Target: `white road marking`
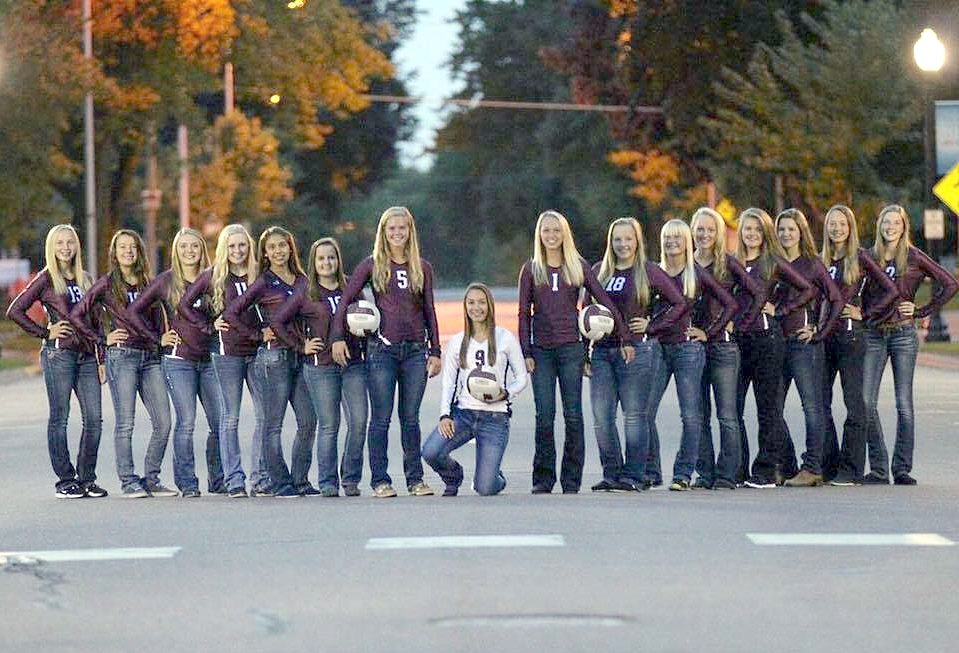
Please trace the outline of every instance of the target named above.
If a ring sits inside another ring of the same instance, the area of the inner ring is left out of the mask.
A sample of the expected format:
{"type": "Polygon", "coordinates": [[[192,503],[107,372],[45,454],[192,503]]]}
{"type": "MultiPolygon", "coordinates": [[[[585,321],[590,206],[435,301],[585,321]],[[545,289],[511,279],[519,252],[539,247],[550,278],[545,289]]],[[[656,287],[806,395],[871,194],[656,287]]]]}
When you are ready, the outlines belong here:
{"type": "Polygon", "coordinates": [[[16,562],[28,564],[39,561],[50,562],[97,561],[115,560],[158,559],[171,558],[179,552],[182,547],[150,547],[148,548],[108,548],[32,551],[0,552],[0,565],[16,562]]]}
{"type": "Polygon", "coordinates": [[[424,549],[437,548],[479,548],[502,547],[560,547],[565,546],[564,536],[560,535],[508,535],[504,536],[454,536],[418,537],[370,538],[365,545],[366,550],[424,549]]]}
{"type": "Polygon", "coordinates": [[[756,545],[785,546],[954,546],[955,542],[934,533],[901,533],[897,534],[861,533],[746,533],[747,537],[756,545]]]}

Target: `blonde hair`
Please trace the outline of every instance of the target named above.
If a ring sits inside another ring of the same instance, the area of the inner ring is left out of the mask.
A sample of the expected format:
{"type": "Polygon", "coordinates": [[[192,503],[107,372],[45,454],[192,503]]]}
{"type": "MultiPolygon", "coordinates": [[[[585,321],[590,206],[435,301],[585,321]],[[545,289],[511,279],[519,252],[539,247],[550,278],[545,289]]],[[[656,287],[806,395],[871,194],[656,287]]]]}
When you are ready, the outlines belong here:
{"type": "Polygon", "coordinates": [[[69,232],[73,237],[76,243],[76,250],[70,267],[75,282],[84,292],[90,287],[91,282],[83,268],[81,247],[78,235],[73,226],[69,224],[60,224],[54,226],[49,230],[45,240],[44,252],[47,272],[50,278],[56,294],[65,295],[67,291],[67,283],[60,269],[59,262],[56,258],[56,238],[62,232],[69,232]]]}
{"type": "Polygon", "coordinates": [[[168,301],[174,312],[178,310],[179,302],[185,290],[186,283],[183,264],[180,259],[178,244],[184,236],[191,236],[197,238],[201,244],[201,254],[198,269],[209,267],[209,258],[206,243],[199,231],[191,228],[182,228],[174,237],[171,250],[171,269],[172,273],[168,293],[168,301]]]}
{"type": "Polygon", "coordinates": [[[616,269],[617,258],[612,245],[614,228],[621,226],[626,226],[633,229],[636,242],[636,253],[633,266],[633,277],[637,300],[641,308],[646,308],[650,299],[650,291],[648,277],[646,270],[646,257],[645,244],[641,226],[635,218],[629,217],[623,217],[615,220],[611,223],[607,231],[606,248],[600,267],[598,278],[599,282],[604,285],[613,275],[616,269]]]}
{"type": "Polygon", "coordinates": [[[895,265],[897,278],[901,277],[907,266],[909,248],[912,246],[911,235],[911,225],[908,215],[902,206],[894,204],[887,206],[880,210],[876,225],[876,236],[873,248],[873,256],[880,264],[885,264],[887,249],[881,228],[882,220],[887,213],[897,213],[903,223],[903,233],[895,249],[893,258],[895,265]]]}
{"type": "Polygon", "coordinates": [[[424,284],[424,276],[417,233],[413,215],[408,208],[400,206],[394,206],[386,209],[382,214],[379,220],[375,237],[372,255],[373,262],[372,281],[374,289],[378,292],[382,293],[386,291],[390,277],[390,250],[386,232],[386,225],[391,218],[404,217],[409,221],[409,236],[404,249],[408,268],[408,276],[411,290],[415,293],[422,293],[424,284]]]}
{"type": "Polygon", "coordinates": [[[825,216],[823,232],[823,245],[821,253],[821,259],[828,268],[836,257],[836,246],[828,235],[828,226],[830,218],[833,214],[842,215],[846,219],[849,233],[845,247],[845,254],[843,258],[843,285],[850,286],[858,282],[861,276],[860,266],[858,257],[860,245],[856,220],[852,210],[848,206],[839,204],[828,209],[825,216]]]}
{"type": "Polygon", "coordinates": [[[496,348],[496,338],[495,305],[491,290],[484,283],[474,282],[469,284],[464,294],[463,302],[464,316],[464,337],[461,344],[459,354],[459,366],[463,369],[467,368],[466,359],[469,347],[469,343],[475,332],[474,325],[467,312],[466,306],[467,296],[471,290],[481,290],[485,296],[488,306],[488,313],[485,321],[488,331],[487,350],[488,354],[486,365],[491,366],[495,365],[497,353],[496,348]]]}
{"type": "Polygon", "coordinates": [[[777,241],[778,239],[778,228],[779,224],[782,219],[790,219],[797,223],[800,233],[800,241],[799,245],[800,255],[813,259],[817,258],[817,254],[813,237],[807,220],[803,212],[795,208],[788,208],[778,214],[775,220],[775,224],[777,231],[777,241]]]}
{"type": "Polygon", "coordinates": [[[255,254],[256,246],[251,236],[244,226],[240,224],[230,224],[223,228],[218,237],[212,269],[210,286],[211,306],[216,314],[222,313],[224,309],[224,287],[229,274],[228,247],[230,237],[237,234],[244,236],[248,244],[248,251],[246,263],[248,280],[254,279],[257,275],[257,263],[255,254]]]}
{"type": "Polygon", "coordinates": [[[336,276],[338,288],[343,289],[345,288],[347,280],[343,270],[343,265],[341,249],[337,241],[331,237],[325,237],[317,240],[311,245],[308,256],[307,268],[308,270],[308,296],[314,301],[319,300],[319,289],[320,285],[315,261],[317,249],[322,246],[330,246],[334,249],[337,259],[337,265],[336,276]]]}
{"type": "Polygon", "coordinates": [[[560,224],[562,235],[562,243],[561,247],[563,259],[561,267],[564,281],[574,287],[581,287],[585,281],[581,256],[576,248],[569,223],[565,216],[554,210],[548,210],[541,213],[538,217],[534,232],[533,254],[531,270],[535,286],[548,284],[546,249],[539,234],[544,220],[550,218],[556,219],[560,224]]]}
{"type": "MultiPolygon", "coordinates": [[[[257,255],[258,267],[257,273],[259,275],[271,270],[271,265],[266,253],[266,243],[271,236],[278,235],[284,238],[288,245],[290,251],[290,255],[287,263],[289,271],[295,275],[303,275],[304,273],[299,257],[294,237],[290,232],[283,228],[278,226],[271,226],[262,232],[258,241],[257,255]]],[[[253,277],[248,277],[251,281],[253,277]]]]}
{"type": "Polygon", "coordinates": [[[136,280],[136,286],[141,289],[147,286],[153,278],[150,263],[142,237],[135,231],[128,229],[119,229],[112,236],[109,247],[109,274],[111,281],[111,286],[114,297],[120,306],[125,306],[128,302],[126,285],[117,256],[118,241],[120,237],[128,237],[133,239],[136,245],[137,255],[133,265],[133,275],[136,280]]]}
{"type": "Polygon", "coordinates": [[[701,207],[695,211],[690,220],[690,230],[694,232],[700,222],[706,219],[712,219],[715,225],[716,235],[712,249],[713,261],[712,276],[719,281],[724,281],[728,275],[725,244],[726,238],[726,230],[725,221],[721,215],[713,209],[708,207],[701,207]]]}
{"type": "Polygon", "coordinates": [[[767,280],[771,277],[778,258],[785,258],[785,254],[778,240],[772,220],[767,212],[759,208],[751,207],[743,211],[740,215],[737,230],[737,240],[735,256],[739,262],[745,265],[747,260],[747,250],[742,238],[742,231],[747,219],[753,219],[758,221],[763,235],[763,243],[761,247],[759,259],[761,268],[761,276],[767,280]]]}
{"type": "Polygon", "coordinates": [[[665,248],[665,237],[670,236],[680,236],[684,241],[685,266],[682,273],[683,289],[684,296],[690,299],[695,298],[697,290],[694,254],[691,231],[689,227],[684,221],[677,219],[671,219],[663,226],[660,232],[661,261],[659,266],[665,271],[667,267],[665,248]]]}

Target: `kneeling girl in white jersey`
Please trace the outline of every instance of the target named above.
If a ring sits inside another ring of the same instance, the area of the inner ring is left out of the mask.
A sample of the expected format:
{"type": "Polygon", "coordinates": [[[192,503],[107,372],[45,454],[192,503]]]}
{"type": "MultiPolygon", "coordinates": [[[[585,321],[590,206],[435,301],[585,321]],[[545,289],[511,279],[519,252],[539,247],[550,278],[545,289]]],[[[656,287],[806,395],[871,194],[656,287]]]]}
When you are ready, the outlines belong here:
{"type": "Polygon", "coordinates": [[[505,328],[496,327],[494,300],[488,287],[480,283],[472,283],[467,289],[464,299],[464,331],[453,336],[447,345],[443,366],[442,414],[438,424],[422,447],[423,458],[439,474],[446,484],[444,496],[455,496],[464,478],[463,467],[448,454],[476,437],[476,466],[473,488],[480,495],[496,495],[507,485],[500,467],[509,436],[510,400],[528,385],[528,376],[522,352],[516,337],[505,328]]]}

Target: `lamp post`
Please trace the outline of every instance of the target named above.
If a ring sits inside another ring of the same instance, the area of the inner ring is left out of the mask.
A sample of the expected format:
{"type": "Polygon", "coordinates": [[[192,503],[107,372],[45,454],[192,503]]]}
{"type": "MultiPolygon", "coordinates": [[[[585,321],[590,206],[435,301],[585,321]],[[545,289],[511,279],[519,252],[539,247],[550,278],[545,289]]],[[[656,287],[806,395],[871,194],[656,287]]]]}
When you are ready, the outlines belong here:
{"type": "MultiPolygon", "coordinates": [[[[942,68],[945,60],[945,48],[933,29],[925,28],[913,48],[914,58],[917,65],[925,74],[923,81],[923,103],[924,125],[923,137],[924,149],[924,209],[933,209],[932,187],[935,176],[934,145],[934,109],[931,99],[931,90],[932,76],[942,68]]],[[[930,323],[926,338],[926,342],[949,341],[950,337],[947,326],[938,310],[930,316],[930,323]]],[[[939,262],[941,239],[934,239],[929,242],[932,258],[939,262]]]]}

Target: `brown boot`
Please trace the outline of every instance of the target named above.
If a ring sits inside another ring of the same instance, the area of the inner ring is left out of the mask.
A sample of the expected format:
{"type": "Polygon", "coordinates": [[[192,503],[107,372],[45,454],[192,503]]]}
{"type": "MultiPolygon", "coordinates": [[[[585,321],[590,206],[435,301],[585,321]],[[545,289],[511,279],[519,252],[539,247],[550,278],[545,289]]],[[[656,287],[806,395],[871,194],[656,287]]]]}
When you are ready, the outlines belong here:
{"type": "Polygon", "coordinates": [[[804,469],[791,479],[785,481],[785,486],[790,487],[813,487],[823,485],[823,478],[821,474],[814,474],[804,469]]]}

